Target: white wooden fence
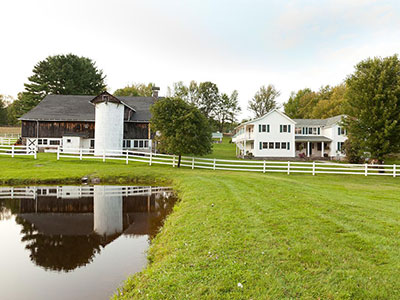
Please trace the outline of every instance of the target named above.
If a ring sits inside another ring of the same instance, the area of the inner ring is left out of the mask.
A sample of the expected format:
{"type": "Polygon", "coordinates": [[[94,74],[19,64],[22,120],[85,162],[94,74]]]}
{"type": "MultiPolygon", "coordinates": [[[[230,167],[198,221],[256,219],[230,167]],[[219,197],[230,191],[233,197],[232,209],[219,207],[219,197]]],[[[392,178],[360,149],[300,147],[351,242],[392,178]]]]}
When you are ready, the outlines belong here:
{"type": "MultiPolygon", "coordinates": [[[[193,169],[197,168],[215,170],[241,171],[266,173],[269,172],[277,172],[290,174],[295,173],[306,173],[314,175],[319,174],[348,174],[368,176],[368,175],[391,176],[396,177],[400,176],[400,166],[392,165],[351,164],[324,162],[295,162],[245,160],[231,160],[189,157],[183,156],[181,160],[181,167],[184,167],[193,169]]],[[[96,159],[105,162],[108,160],[119,160],[123,161],[127,164],[132,161],[145,163],[150,165],[157,164],[171,165],[173,167],[177,167],[178,163],[178,156],[174,155],[160,154],[144,152],[124,150],[106,150],[99,156],[94,156],[94,149],[64,149],[59,147],[57,151],[57,160],[64,158],[71,158],[83,160],[86,159],[96,159]]]]}
{"type": "MultiPolygon", "coordinates": [[[[94,197],[94,187],[88,185],[86,186],[47,186],[39,187],[35,186],[27,187],[0,187],[0,199],[36,199],[38,195],[45,197],[70,198],[94,197]]],[[[161,194],[165,192],[170,192],[173,190],[168,187],[135,186],[134,186],[104,186],[104,195],[109,196],[149,196],[153,194],[161,194]]]]}
{"type": "Polygon", "coordinates": [[[0,145],[11,145],[15,144],[18,140],[18,138],[10,137],[5,137],[1,136],[0,139],[0,145]]]}
{"type": "Polygon", "coordinates": [[[37,157],[37,151],[36,149],[32,149],[26,146],[5,145],[0,145],[0,155],[11,156],[11,157],[20,156],[33,156],[35,160],[37,157]]]}

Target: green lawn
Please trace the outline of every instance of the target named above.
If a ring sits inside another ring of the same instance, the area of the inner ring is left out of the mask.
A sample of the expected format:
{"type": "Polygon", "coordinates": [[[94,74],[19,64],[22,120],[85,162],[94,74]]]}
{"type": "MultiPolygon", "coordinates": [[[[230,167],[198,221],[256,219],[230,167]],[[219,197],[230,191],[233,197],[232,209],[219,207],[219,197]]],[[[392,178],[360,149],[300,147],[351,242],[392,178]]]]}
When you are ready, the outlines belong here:
{"type": "Polygon", "coordinates": [[[127,280],[122,294],[117,298],[178,299],[348,299],[400,299],[400,253],[400,178],[341,175],[306,175],[260,174],[204,170],[176,169],[166,166],[147,166],[139,163],[126,165],[122,162],[106,162],[70,160],[56,161],[53,154],[39,154],[38,160],[0,157],[0,183],[51,182],[66,180],[73,183],[86,174],[114,182],[164,183],[172,185],[179,193],[181,200],[175,207],[162,230],[153,242],[149,255],[150,264],[143,272],[127,280]]]}
{"type": "Polygon", "coordinates": [[[224,137],[222,143],[219,144],[215,143],[213,145],[213,153],[205,156],[203,157],[211,158],[215,158],[231,160],[237,159],[236,156],[235,144],[234,143],[230,143],[231,139],[231,137],[224,137]]]}

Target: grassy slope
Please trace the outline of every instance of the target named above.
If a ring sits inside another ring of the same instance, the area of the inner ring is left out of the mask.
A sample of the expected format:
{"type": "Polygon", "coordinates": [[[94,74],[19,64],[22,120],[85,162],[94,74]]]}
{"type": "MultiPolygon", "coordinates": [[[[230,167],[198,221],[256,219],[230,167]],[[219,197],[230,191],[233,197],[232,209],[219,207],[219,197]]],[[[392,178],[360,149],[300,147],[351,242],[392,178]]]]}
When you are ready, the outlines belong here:
{"type": "Polygon", "coordinates": [[[235,153],[235,145],[234,143],[230,143],[228,142],[232,139],[229,137],[225,137],[224,136],[222,144],[216,144],[218,143],[213,144],[213,153],[205,156],[203,157],[211,158],[215,158],[231,160],[237,159],[235,153]]]}
{"type": "Polygon", "coordinates": [[[206,170],[173,169],[166,166],[148,166],[141,164],[125,165],[121,162],[103,162],[68,160],[56,162],[53,155],[41,154],[37,161],[24,158],[13,159],[0,157],[0,181],[16,182],[38,180],[66,179],[73,181],[87,174],[117,181],[136,180],[153,180],[170,181],[180,194],[182,201],[177,205],[151,247],[149,257],[152,262],[140,275],[127,280],[122,298],[178,299],[217,298],[237,299],[280,298],[348,298],[369,299],[400,298],[400,288],[398,271],[400,267],[400,180],[389,177],[337,176],[322,175],[318,176],[300,175],[238,173],[206,170]],[[236,286],[240,282],[244,288],[236,286]]]}

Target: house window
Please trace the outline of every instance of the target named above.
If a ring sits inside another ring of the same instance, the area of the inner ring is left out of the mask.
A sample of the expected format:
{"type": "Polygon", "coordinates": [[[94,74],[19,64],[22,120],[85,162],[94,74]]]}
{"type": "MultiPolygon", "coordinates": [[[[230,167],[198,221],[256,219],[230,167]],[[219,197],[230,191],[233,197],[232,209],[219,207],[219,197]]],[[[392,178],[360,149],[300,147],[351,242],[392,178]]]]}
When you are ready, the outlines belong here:
{"type": "Polygon", "coordinates": [[[344,151],[343,144],[345,143],[341,142],[337,142],[337,151],[343,153],[344,151]]]}
{"type": "Polygon", "coordinates": [[[295,127],[295,134],[302,134],[302,128],[300,127],[295,127]]]}
{"type": "Polygon", "coordinates": [[[281,149],[286,149],[287,144],[285,143],[287,142],[282,142],[281,145],[281,149]]]}
{"type": "Polygon", "coordinates": [[[263,142],[262,145],[263,150],[264,149],[268,149],[268,142],[263,142]]]}
{"type": "Polygon", "coordinates": [[[322,143],[318,143],[317,145],[317,149],[318,151],[322,151],[322,143]]]}
{"type": "Polygon", "coordinates": [[[312,129],[312,134],[315,135],[317,134],[317,128],[315,127],[313,128],[312,129]]]}
{"type": "Polygon", "coordinates": [[[273,142],[269,142],[269,149],[274,149],[274,143],[273,142]]]}
{"type": "Polygon", "coordinates": [[[275,145],[275,149],[280,149],[281,142],[280,144],[280,142],[276,142],[275,145]]]}
{"type": "Polygon", "coordinates": [[[285,132],[288,132],[290,133],[290,125],[280,125],[280,130],[281,134],[283,132],[287,133],[285,132]]]}
{"type": "Polygon", "coordinates": [[[265,125],[266,124],[259,124],[259,132],[269,132],[269,124],[265,125]]]}
{"type": "Polygon", "coordinates": [[[51,145],[60,145],[60,141],[58,140],[50,140],[49,143],[51,145]]]}
{"type": "Polygon", "coordinates": [[[345,135],[345,129],[342,127],[338,127],[338,135],[345,135]]]}

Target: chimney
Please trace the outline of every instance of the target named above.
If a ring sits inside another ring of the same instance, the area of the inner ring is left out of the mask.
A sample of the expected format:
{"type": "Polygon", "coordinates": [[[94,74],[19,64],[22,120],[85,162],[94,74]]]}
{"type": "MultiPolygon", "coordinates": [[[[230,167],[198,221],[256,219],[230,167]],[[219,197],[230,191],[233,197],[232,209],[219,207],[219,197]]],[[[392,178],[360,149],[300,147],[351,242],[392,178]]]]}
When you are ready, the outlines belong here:
{"type": "Polygon", "coordinates": [[[153,98],[157,99],[158,98],[158,94],[160,89],[159,87],[153,86],[152,89],[152,94],[153,98]]]}

